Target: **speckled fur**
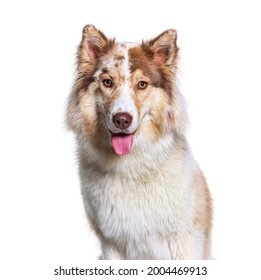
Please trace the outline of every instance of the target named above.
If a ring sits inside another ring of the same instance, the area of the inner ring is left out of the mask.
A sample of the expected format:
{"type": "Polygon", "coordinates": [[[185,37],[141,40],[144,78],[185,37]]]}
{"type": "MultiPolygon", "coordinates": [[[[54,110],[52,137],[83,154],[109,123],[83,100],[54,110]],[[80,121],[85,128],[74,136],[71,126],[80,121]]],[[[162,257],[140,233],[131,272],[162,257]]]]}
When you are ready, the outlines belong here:
{"type": "Polygon", "coordinates": [[[67,118],[68,127],[76,133],[78,147],[79,169],[84,203],[90,223],[101,241],[102,259],[208,259],[210,255],[210,235],[212,216],[211,197],[204,176],[193,157],[185,136],[187,118],[184,101],[176,83],[178,55],[175,30],[167,30],[154,39],[139,44],[118,43],[108,38],[91,24],[84,28],[82,41],[78,49],[77,62],[77,75],[73,89],[68,101],[67,118]],[[111,132],[117,132],[112,122],[112,115],[119,112],[127,112],[132,115],[133,121],[127,132],[134,135],[133,147],[127,155],[120,156],[115,153],[111,144],[111,132]],[[113,78],[113,88],[104,88],[101,81],[105,78],[113,78]],[[141,80],[147,82],[148,86],[145,90],[140,90],[136,85],[141,80]]]}

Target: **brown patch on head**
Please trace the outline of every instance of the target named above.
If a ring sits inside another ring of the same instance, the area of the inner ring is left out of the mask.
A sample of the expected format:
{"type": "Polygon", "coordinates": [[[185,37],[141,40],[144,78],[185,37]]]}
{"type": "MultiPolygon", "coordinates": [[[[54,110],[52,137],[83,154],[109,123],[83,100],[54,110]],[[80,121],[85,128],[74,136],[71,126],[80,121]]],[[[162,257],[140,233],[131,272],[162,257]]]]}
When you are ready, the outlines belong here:
{"type": "Polygon", "coordinates": [[[101,71],[103,73],[108,73],[109,71],[109,69],[105,67],[106,68],[102,68],[101,71]]]}
{"type": "Polygon", "coordinates": [[[99,30],[92,25],[86,25],[83,29],[82,36],[82,40],[78,48],[77,55],[77,59],[76,78],[72,92],[68,102],[67,111],[67,122],[69,127],[75,129],[80,127],[80,109],[79,105],[81,96],[83,92],[85,92],[88,87],[95,79],[93,76],[96,71],[102,57],[113,49],[115,45],[115,39],[109,39],[99,30]]]}
{"type": "Polygon", "coordinates": [[[178,54],[179,50],[176,43],[177,39],[177,35],[175,30],[169,29],[153,39],[148,41],[143,41],[141,45],[129,49],[129,54],[130,70],[132,74],[140,70],[144,76],[149,79],[149,84],[158,89],[157,92],[153,88],[154,95],[154,104],[151,105],[153,109],[150,113],[150,124],[149,133],[153,132],[156,135],[160,137],[163,133],[178,127],[176,123],[177,119],[174,113],[182,110],[178,100],[175,86],[177,70],[178,54]]]}
{"type": "Polygon", "coordinates": [[[114,65],[116,68],[119,67],[119,66],[123,61],[125,58],[123,55],[117,55],[117,53],[114,57],[115,64],[114,65]]]}
{"type": "Polygon", "coordinates": [[[122,55],[117,55],[113,58],[116,60],[121,61],[125,59],[126,58],[122,55]]]}
{"type": "MultiPolygon", "coordinates": [[[[151,93],[149,99],[154,98],[150,107],[154,109],[149,112],[150,121],[149,133],[153,132],[155,135],[160,137],[163,133],[171,130],[176,127],[176,119],[175,115],[177,103],[176,89],[175,82],[177,70],[178,50],[176,43],[177,38],[175,30],[168,30],[151,40],[147,41],[143,41],[141,45],[130,48],[128,52],[129,58],[130,71],[133,76],[139,71],[148,79],[150,87],[152,85],[153,98],[151,93]]],[[[144,100],[140,100],[140,104],[144,104],[144,100]]],[[[139,93],[143,96],[140,99],[144,98],[143,93],[139,93]]],[[[150,100],[146,100],[147,105],[150,100]]]]}
{"type": "Polygon", "coordinates": [[[83,88],[86,89],[90,83],[94,81],[93,75],[97,69],[101,58],[103,56],[109,52],[114,48],[115,44],[115,39],[108,39],[101,31],[97,29],[92,25],[86,25],[83,29],[82,40],[79,46],[77,56],[77,69],[76,92],[83,88]]]}
{"type": "Polygon", "coordinates": [[[158,71],[158,67],[151,61],[143,50],[140,46],[138,46],[129,49],[129,56],[130,70],[132,74],[137,70],[138,70],[142,71],[143,75],[144,75],[149,78],[152,85],[156,87],[160,87],[161,85],[161,79],[160,74],[158,71]]]}
{"type": "Polygon", "coordinates": [[[133,72],[139,68],[143,73],[143,74],[149,78],[153,86],[162,88],[167,93],[169,101],[171,104],[174,100],[174,82],[176,71],[177,65],[178,49],[176,45],[176,30],[167,30],[155,38],[149,41],[142,42],[141,46],[134,47],[129,49],[130,70],[133,72]]]}

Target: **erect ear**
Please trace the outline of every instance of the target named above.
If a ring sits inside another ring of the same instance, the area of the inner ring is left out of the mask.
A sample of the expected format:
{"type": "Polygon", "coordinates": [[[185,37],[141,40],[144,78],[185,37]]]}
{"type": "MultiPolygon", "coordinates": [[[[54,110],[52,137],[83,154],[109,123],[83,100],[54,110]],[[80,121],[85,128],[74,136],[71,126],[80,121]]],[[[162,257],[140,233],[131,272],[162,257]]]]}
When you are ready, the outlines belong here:
{"type": "Polygon", "coordinates": [[[172,29],[169,29],[159,35],[155,38],[147,42],[143,42],[142,46],[143,45],[146,48],[150,47],[149,48],[152,52],[154,61],[159,65],[171,65],[175,64],[175,61],[177,57],[178,52],[178,48],[176,44],[177,38],[177,34],[176,30],[172,29]]]}
{"type": "Polygon", "coordinates": [[[87,25],[83,28],[82,41],[80,47],[81,54],[81,58],[90,62],[94,62],[97,58],[103,54],[107,53],[113,46],[115,42],[115,40],[111,40],[106,37],[103,33],[94,26],[92,25],[87,25]]]}

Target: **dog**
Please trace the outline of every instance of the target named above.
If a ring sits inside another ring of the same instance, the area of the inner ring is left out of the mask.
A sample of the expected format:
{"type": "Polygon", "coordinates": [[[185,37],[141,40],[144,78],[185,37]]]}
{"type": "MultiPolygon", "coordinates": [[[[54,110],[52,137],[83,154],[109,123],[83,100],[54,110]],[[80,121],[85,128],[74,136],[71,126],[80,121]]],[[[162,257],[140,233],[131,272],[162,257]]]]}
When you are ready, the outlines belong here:
{"type": "Polygon", "coordinates": [[[178,86],[178,69],[179,49],[177,45],[177,32],[173,29],[167,30],[151,40],[143,40],[141,44],[117,42],[109,38],[93,25],[86,25],[83,29],[81,42],[77,52],[76,77],[68,102],[66,116],[68,128],[76,134],[77,149],[82,195],[87,216],[91,226],[100,240],[102,254],[101,259],[136,260],[146,259],[175,260],[209,259],[211,254],[212,199],[204,176],[193,156],[186,138],[187,115],[185,103],[178,86]]]}

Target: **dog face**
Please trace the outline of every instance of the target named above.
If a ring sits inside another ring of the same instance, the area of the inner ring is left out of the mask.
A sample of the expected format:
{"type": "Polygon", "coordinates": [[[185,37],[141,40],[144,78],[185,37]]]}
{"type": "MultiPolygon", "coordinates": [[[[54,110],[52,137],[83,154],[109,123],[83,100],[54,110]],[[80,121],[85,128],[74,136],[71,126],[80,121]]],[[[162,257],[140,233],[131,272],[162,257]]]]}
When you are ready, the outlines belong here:
{"type": "Polygon", "coordinates": [[[77,59],[77,77],[68,103],[67,118],[68,125],[78,134],[86,138],[94,147],[121,155],[127,155],[135,146],[136,150],[150,142],[157,142],[159,138],[171,132],[183,133],[185,112],[175,83],[177,68],[178,49],[176,43],[176,30],[167,30],[154,39],[142,42],[142,45],[131,43],[116,43],[115,40],[109,39],[100,31],[91,25],[86,25],[83,30],[82,40],[78,50],[77,59]]]}

